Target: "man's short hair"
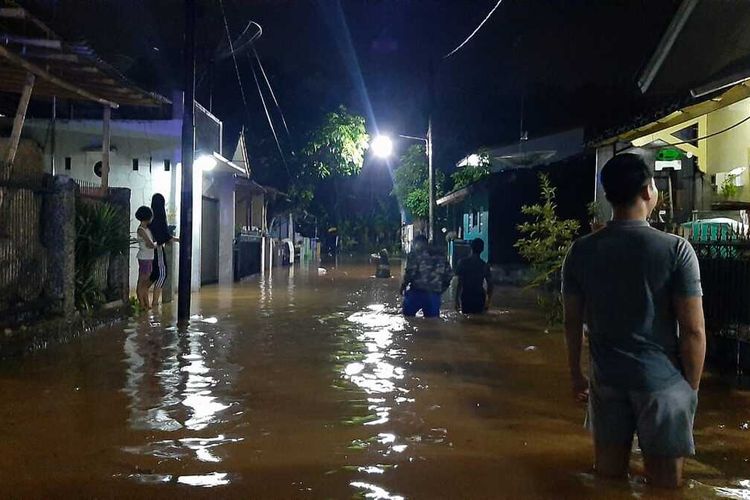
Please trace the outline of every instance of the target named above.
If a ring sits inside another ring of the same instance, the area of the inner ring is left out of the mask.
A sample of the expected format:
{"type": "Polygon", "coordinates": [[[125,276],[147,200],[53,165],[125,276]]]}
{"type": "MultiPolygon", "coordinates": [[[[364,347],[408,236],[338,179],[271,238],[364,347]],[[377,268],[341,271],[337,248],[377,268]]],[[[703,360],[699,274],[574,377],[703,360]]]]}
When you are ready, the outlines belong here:
{"type": "Polygon", "coordinates": [[[604,166],[600,174],[600,180],[605,192],[607,200],[614,206],[627,206],[633,204],[641,190],[654,176],[653,172],[640,155],[629,153],[625,153],[613,156],[604,166]]]}
{"type": "Polygon", "coordinates": [[[484,249],[485,245],[484,241],[480,238],[475,238],[470,242],[471,249],[474,253],[478,255],[482,253],[484,249]]]}

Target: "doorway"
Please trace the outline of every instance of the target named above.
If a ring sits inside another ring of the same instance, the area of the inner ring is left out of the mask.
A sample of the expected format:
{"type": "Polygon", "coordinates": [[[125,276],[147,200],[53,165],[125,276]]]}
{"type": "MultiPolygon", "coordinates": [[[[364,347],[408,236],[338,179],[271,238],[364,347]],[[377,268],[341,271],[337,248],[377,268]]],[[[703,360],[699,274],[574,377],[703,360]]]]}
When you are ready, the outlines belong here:
{"type": "Polygon", "coordinates": [[[210,284],[219,282],[219,199],[210,198],[203,196],[202,201],[201,247],[201,285],[210,284]]]}

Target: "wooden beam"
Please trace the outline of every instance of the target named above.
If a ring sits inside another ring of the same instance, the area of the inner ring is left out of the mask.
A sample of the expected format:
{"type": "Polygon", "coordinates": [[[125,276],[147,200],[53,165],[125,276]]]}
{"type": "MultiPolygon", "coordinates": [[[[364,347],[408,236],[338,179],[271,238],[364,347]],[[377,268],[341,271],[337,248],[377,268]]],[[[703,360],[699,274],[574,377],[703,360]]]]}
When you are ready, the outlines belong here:
{"type": "Polygon", "coordinates": [[[62,50],[62,45],[61,41],[52,39],[34,38],[18,36],[5,33],[0,35],[0,40],[4,40],[6,45],[11,43],[16,44],[62,50]]]}
{"type": "Polygon", "coordinates": [[[6,18],[21,19],[26,19],[26,11],[21,8],[0,8],[0,17],[6,18]]]}
{"type": "Polygon", "coordinates": [[[58,36],[41,21],[28,13],[26,10],[20,7],[9,7],[7,8],[0,8],[0,17],[11,19],[22,19],[29,22],[46,34],[48,38],[55,39],[61,38],[58,36]]]}
{"type": "Polygon", "coordinates": [[[46,80],[87,100],[90,100],[114,108],[119,108],[118,104],[90,93],[83,89],[58,78],[36,65],[29,62],[8,50],[4,47],[0,46],[0,56],[5,58],[40,78],[46,80]]]}
{"type": "MultiPolygon", "coordinates": [[[[74,54],[60,53],[54,53],[39,51],[26,51],[24,54],[25,57],[33,59],[39,59],[47,61],[58,61],[62,63],[80,62],[80,57],[74,54]]],[[[71,69],[74,69],[69,65],[67,66],[71,69]]]]}
{"type": "Polygon", "coordinates": [[[102,134],[103,132],[102,145],[102,166],[101,189],[105,195],[109,186],[110,158],[110,149],[111,135],[110,131],[111,111],[111,107],[105,105],[103,116],[103,127],[102,134]]]}
{"type": "Polygon", "coordinates": [[[10,178],[10,174],[12,170],[14,161],[20,140],[21,134],[25,120],[27,110],[34,85],[35,77],[34,73],[28,73],[15,116],[11,135],[6,153],[5,161],[8,171],[8,178],[10,178]]]}

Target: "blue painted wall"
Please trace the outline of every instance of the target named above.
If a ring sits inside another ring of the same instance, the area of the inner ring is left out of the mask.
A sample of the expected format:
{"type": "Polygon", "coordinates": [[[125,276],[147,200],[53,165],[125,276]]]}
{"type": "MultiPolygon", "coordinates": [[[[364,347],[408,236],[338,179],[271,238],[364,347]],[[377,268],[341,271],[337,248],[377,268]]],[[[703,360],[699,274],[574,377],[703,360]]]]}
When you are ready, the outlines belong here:
{"type": "Polygon", "coordinates": [[[489,228],[489,196],[485,189],[471,194],[463,201],[463,239],[469,241],[476,238],[480,238],[484,241],[485,245],[484,251],[481,255],[482,259],[488,262],[490,253],[489,228]]]}

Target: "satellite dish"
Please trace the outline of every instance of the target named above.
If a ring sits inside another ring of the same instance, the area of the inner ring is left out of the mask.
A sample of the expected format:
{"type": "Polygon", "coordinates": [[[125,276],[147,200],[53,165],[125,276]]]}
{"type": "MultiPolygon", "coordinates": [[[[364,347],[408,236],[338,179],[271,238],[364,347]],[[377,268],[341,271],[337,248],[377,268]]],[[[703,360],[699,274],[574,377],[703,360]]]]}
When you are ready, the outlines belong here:
{"type": "Polygon", "coordinates": [[[218,46],[215,55],[215,59],[222,60],[230,57],[234,54],[236,56],[252,47],[253,42],[260,38],[263,32],[262,26],[254,21],[250,20],[241,34],[236,39],[232,41],[231,48],[226,39],[218,46]]]}
{"type": "Polygon", "coordinates": [[[557,151],[553,150],[544,150],[540,151],[533,151],[523,152],[507,155],[493,157],[493,159],[502,164],[502,166],[512,168],[530,168],[542,164],[557,154],[557,151]]]}

